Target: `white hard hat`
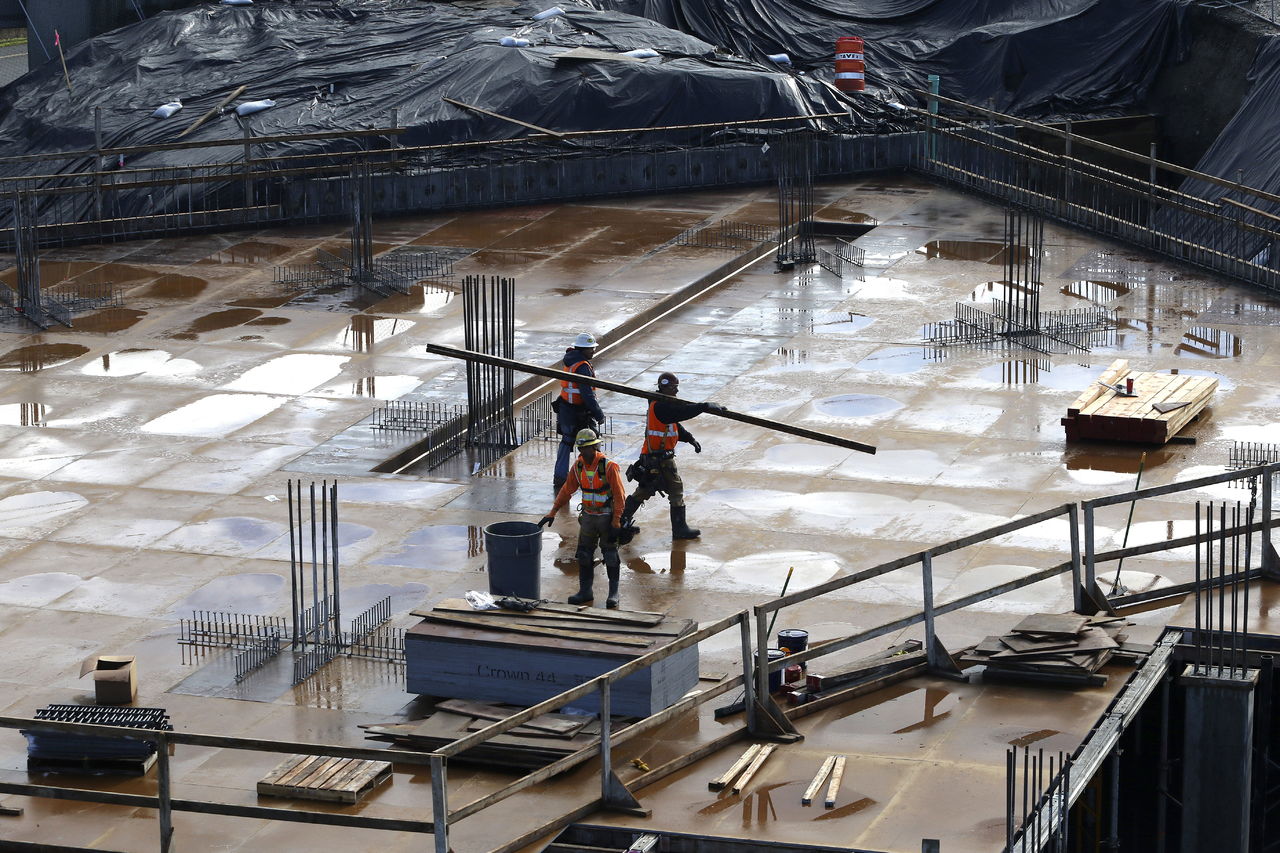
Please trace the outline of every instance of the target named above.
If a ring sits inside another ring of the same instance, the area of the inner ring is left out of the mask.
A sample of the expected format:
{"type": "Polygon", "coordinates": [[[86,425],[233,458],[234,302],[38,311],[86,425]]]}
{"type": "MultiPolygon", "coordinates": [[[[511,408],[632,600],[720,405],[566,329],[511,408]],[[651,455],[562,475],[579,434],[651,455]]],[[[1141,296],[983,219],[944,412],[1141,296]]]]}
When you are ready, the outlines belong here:
{"type": "Polygon", "coordinates": [[[590,333],[584,332],[577,335],[574,341],[575,348],[597,348],[597,343],[595,337],[590,333]]]}

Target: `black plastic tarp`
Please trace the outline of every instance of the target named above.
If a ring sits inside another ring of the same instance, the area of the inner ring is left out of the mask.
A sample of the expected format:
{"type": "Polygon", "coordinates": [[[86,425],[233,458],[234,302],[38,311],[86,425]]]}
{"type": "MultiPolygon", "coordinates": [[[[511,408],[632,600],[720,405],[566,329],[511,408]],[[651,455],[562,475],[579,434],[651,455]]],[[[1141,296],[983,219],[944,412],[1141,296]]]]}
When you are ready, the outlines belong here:
{"type": "Polygon", "coordinates": [[[600,8],[638,14],[746,56],[763,60],[767,55],[786,52],[797,67],[831,80],[836,37],[857,36],[864,40],[870,87],[926,89],[928,74],[939,74],[944,95],[1028,117],[1117,114],[1140,103],[1170,48],[1176,48],[1183,8],[1180,0],[592,0],[600,8]]]}

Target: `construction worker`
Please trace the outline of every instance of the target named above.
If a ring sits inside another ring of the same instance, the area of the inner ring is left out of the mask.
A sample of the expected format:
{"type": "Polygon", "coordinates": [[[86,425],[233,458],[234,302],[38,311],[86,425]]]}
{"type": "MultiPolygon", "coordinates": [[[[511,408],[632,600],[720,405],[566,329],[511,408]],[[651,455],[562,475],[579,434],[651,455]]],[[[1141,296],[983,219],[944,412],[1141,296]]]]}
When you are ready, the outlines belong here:
{"type": "Polygon", "coordinates": [[[558,511],[570,502],[573,494],[580,489],[582,497],[579,519],[579,536],[576,553],[579,570],[579,591],[567,599],[570,604],[583,604],[593,601],[594,555],[598,543],[606,568],[609,584],[606,607],[618,608],[618,588],[620,576],[620,561],[617,539],[625,493],[618,465],[605,457],[600,449],[601,439],[592,429],[583,429],[574,437],[579,454],[566,481],[558,493],[552,508],[540,521],[540,527],[552,524],[558,511]]]}
{"type": "MultiPolygon", "coordinates": [[[[672,399],[668,401],[651,401],[648,410],[645,437],[640,458],[634,467],[628,469],[628,477],[637,480],[637,489],[626,499],[621,522],[622,529],[631,530],[633,517],[643,503],[656,492],[666,492],[669,503],[673,539],[692,539],[700,537],[700,531],[687,525],[683,484],[675,464],[675,449],[678,442],[686,442],[693,446],[695,453],[701,453],[701,444],[679,423],[708,411],[726,411],[722,405],[708,402],[697,403],[672,399]]],[[[659,376],[657,389],[660,394],[673,397],[677,394],[679,386],[678,376],[665,371],[659,376]]]]}
{"type": "MultiPolygon", "coordinates": [[[[553,475],[553,490],[557,495],[566,481],[575,438],[583,428],[599,431],[604,422],[604,415],[598,404],[593,386],[562,380],[560,395],[553,405],[557,414],[557,430],[561,438],[553,475]]],[[[593,334],[583,332],[577,335],[573,347],[567,348],[563,359],[564,369],[569,372],[591,377],[596,376],[590,361],[594,354],[597,344],[593,334]]]]}

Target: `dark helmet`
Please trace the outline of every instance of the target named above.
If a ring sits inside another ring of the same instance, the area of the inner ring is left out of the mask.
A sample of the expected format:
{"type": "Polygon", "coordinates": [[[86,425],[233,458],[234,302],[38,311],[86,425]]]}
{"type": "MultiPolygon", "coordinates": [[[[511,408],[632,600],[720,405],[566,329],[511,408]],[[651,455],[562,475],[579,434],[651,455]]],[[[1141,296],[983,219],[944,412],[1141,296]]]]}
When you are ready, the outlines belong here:
{"type": "Polygon", "coordinates": [[[679,386],[679,379],[675,374],[668,372],[662,372],[658,379],[658,387],[660,390],[679,386]]]}

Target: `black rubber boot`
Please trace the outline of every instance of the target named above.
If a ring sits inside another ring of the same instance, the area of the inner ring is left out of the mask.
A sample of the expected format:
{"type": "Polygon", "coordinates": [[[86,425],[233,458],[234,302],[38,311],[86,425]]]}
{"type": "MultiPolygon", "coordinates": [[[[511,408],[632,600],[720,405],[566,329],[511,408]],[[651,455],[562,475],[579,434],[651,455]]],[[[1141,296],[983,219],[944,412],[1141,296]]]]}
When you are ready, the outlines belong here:
{"type": "Polygon", "coordinates": [[[623,528],[631,527],[635,514],[643,503],[636,499],[635,495],[631,495],[626,498],[623,509],[619,525],[623,528]]]}
{"type": "Polygon", "coordinates": [[[567,600],[569,604],[578,605],[588,603],[594,600],[593,590],[594,572],[592,563],[584,563],[579,561],[579,581],[580,587],[578,593],[569,596],[567,600]]]}
{"type": "Polygon", "coordinates": [[[606,609],[617,609],[619,606],[619,597],[620,565],[608,565],[606,568],[608,579],[608,596],[606,600],[606,609]]]}
{"type": "Polygon", "coordinates": [[[700,530],[688,527],[686,520],[686,507],[682,505],[680,506],[670,506],[670,513],[672,528],[672,537],[675,540],[690,539],[697,539],[700,535],[700,530]]]}

